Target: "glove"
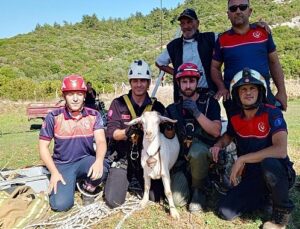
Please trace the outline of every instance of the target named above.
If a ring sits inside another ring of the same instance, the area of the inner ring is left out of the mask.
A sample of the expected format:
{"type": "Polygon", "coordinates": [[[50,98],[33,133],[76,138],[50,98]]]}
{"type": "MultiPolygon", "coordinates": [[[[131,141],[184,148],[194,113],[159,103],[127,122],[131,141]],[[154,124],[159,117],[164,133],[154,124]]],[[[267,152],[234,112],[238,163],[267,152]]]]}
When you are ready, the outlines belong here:
{"type": "Polygon", "coordinates": [[[187,110],[196,118],[198,118],[199,117],[201,113],[198,108],[196,102],[190,99],[186,99],[188,100],[184,100],[183,103],[183,108],[187,110]]]}
{"type": "Polygon", "coordinates": [[[128,126],[125,131],[125,134],[128,139],[130,139],[133,134],[141,135],[143,132],[139,127],[140,126],[134,125],[132,126],[128,126]]]}

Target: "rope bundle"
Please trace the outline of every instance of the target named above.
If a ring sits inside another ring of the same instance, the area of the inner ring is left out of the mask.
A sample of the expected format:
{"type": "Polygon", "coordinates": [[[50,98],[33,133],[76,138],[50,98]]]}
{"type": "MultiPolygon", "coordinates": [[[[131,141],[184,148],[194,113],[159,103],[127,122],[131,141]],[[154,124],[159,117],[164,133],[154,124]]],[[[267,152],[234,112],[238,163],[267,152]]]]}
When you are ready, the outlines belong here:
{"type": "Polygon", "coordinates": [[[106,205],[103,201],[99,200],[92,204],[85,206],[83,206],[76,204],[74,206],[68,213],[61,216],[61,213],[57,213],[48,218],[46,221],[26,226],[25,228],[48,228],[71,229],[76,228],[81,229],[90,228],[101,220],[105,218],[118,212],[123,212],[125,215],[121,221],[117,224],[116,228],[120,229],[122,225],[129,216],[135,211],[140,209],[139,204],[140,200],[136,197],[130,196],[122,206],[112,209],[106,206],[106,205]]]}

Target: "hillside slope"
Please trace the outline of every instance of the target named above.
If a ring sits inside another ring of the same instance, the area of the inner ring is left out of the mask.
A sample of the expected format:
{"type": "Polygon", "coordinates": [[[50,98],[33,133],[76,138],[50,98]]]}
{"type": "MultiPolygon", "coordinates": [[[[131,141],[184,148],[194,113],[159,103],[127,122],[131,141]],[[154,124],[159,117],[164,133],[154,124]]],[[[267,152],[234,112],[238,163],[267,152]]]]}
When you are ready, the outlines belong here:
{"type": "MultiPolygon", "coordinates": [[[[80,23],[72,24],[65,22],[64,26],[59,24],[49,25],[37,25],[33,32],[8,39],[0,39],[0,97],[12,99],[25,99],[53,97],[59,88],[60,81],[65,74],[78,73],[84,75],[87,80],[91,80],[98,91],[103,90],[108,91],[113,90],[113,84],[117,82],[127,82],[127,69],[131,61],[138,58],[143,58],[151,64],[154,76],[158,72],[154,65],[155,58],[161,51],[160,32],[161,12],[158,8],[153,10],[150,14],[145,16],[138,12],[125,20],[118,19],[100,20],[94,15],[85,15],[80,23]]],[[[274,1],[257,0],[251,2],[254,11],[251,20],[255,21],[262,19],[272,25],[280,25],[273,29],[273,34],[285,73],[287,78],[299,78],[300,72],[300,27],[291,28],[286,26],[280,26],[281,23],[288,22],[300,14],[300,0],[284,1],[278,4],[274,1]]],[[[172,10],[163,9],[163,46],[172,39],[178,28],[177,17],[184,8],[189,7],[195,8],[200,19],[200,30],[222,32],[231,26],[226,15],[226,1],[214,0],[209,1],[186,0],[183,4],[172,10]]]]}

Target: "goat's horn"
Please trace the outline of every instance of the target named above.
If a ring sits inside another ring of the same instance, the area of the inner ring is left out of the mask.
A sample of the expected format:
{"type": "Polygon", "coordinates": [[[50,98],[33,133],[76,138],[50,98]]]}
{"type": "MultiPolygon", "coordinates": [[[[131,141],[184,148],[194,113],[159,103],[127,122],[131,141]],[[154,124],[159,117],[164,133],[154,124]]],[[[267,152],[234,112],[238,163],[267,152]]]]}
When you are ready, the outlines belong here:
{"type": "Polygon", "coordinates": [[[137,117],[139,118],[134,119],[129,122],[125,122],[124,124],[130,126],[137,124],[137,123],[141,123],[141,117],[137,117]]]}
{"type": "Polygon", "coordinates": [[[171,119],[167,117],[159,115],[160,121],[163,122],[167,122],[176,123],[177,121],[178,120],[171,119]]]}

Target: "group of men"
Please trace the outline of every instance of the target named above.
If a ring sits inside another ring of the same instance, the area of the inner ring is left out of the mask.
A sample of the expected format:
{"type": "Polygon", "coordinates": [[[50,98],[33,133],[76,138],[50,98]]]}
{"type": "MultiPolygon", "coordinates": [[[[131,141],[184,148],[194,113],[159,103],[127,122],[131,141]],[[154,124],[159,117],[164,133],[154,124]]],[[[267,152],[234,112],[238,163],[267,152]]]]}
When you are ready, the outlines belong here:
{"type": "MultiPolygon", "coordinates": [[[[203,211],[206,201],[205,187],[207,183],[209,168],[212,162],[218,163],[219,152],[234,140],[236,145],[238,158],[233,165],[230,177],[232,188],[218,202],[218,214],[222,219],[231,220],[245,213],[259,209],[267,202],[272,202],[272,219],[264,224],[264,228],[285,228],[294,205],[289,198],[289,190],[295,179],[295,173],[287,154],[287,127],[280,109],[273,105],[279,104],[284,111],[287,107],[287,98],[284,83],[284,78],[271,34],[257,24],[249,24],[249,19],[252,11],[249,0],[229,0],[227,13],[232,25],[231,29],[218,36],[214,33],[202,33],[198,31],[199,21],[194,9],[185,9],[178,18],[182,32],[182,37],[175,39],[168,44],[166,50],[156,59],[156,65],[162,70],[173,75],[174,91],[174,103],[165,108],[163,104],[148,95],[151,78],[151,72],[148,64],[142,60],[135,60],[129,68],[128,76],[131,89],[128,93],[113,100],[108,111],[108,121],[106,133],[100,114],[96,110],[83,106],[87,88],[81,76],[73,75],[63,78],[62,91],[67,107],[51,112],[46,118],[40,133],[40,156],[51,173],[50,186],[50,204],[53,210],[64,211],[73,206],[76,186],[91,198],[96,193],[100,183],[105,182],[104,197],[107,205],[112,208],[122,205],[125,201],[127,191],[140,195],[143,191],[144,181],[140,158],[142,146],[143,131],[139,125],[127,126],[126,123],[148,111],[155,111],[178,121],[175,125],[168,123],[161,125],[161,132],[165,134],[171,130],[176,132],[181,146],[179,157],[171,171],[171,188],[176,206],[188,206],[189,212],[203,211]],[[218,100],[222,97],[228,118],[227,131],[221,136],[221,126],[220,107],[218,100]],[[273,97],[270,87],[270,78],[274,80],[278,93],[273,97]],[[48,149],[52,138],[55,140],[53,157],[48,149]],[[224,80],[221,73],[221,67],[224,62],[224,80]],[[109,150],[107,151],[106,136],[109,140],[109,150]],[[96,145],[93,149],[93,139],[96,145]]],[[[150,198],[155,201],[163,197],[163,188],[161,180],[152,180],[150,198]]]]}

